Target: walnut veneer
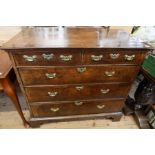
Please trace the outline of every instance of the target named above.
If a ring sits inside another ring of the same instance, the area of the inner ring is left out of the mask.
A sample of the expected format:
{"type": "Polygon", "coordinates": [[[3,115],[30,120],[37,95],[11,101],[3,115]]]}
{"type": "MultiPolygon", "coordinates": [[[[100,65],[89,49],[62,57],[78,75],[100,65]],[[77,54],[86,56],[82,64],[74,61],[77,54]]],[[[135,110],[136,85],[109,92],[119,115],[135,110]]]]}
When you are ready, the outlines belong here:
{"type": "Polygon", "coordinates": [[[132,83],[139,71],[140,65],[142,62],[146,53],[152,49],[146,46],[142,43],[129,36],[126,32],[115,30],[107,30],[103,28],[87,27],[66,27],[62,29],[55,27],[33,27],[22,31],[7,43],[3,47],[10,55],[22,90],[28,105],[31,114],[30,121],[31,126],[36,126],[46,122],[70,120],[106,118],[113,118],[113,121],[119,121],[122,115],[122,109],[132,83]]]}

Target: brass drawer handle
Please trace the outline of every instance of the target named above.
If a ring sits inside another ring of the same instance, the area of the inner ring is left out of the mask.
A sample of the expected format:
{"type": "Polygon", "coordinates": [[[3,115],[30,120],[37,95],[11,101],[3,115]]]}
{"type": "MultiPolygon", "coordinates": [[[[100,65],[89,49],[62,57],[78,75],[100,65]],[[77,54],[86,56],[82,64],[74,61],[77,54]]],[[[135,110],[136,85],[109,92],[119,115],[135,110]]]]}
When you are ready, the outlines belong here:
{"type": "Polygon", "coordinates": [[[76,101],[73,103],[77,106],[79,106],[83,104],[83,102],[81,101],[76,101]]]}
{"type": "Polygon", "coordinates": [[[50,97],[54,97],[59,93],[57,92],[48,92],[48,94],[50,97]]]}
{"type": "Polygon", "coordinates": [[[106,106],[104,105],[97,105],[98,110],[99,109],[102,109],[106,106]]]}
{"type": "Polygon", "coordinates": [[[23,57],[26,61],[31,62],[35,61],[37,57],[36,55],[31,56],[25,55],[23,55],[23,57]]]}
{"type": "Polygon", "coordinates": [[[107,94],[110,90],[111,89],[104,89],[106,90],[102,89],[101,90],[102,95],[103,94],[107,94]]]}
{"type": "Polygon", "coordinates": [[[120,54],[110,54],[111,59],[115,59],[119,58],[120,54]]]}
{"type": "Polygon", "coordinates": [[[52,54],[42,54],[42,55],[44,59],[49,61],[52,60],[54,55],[52,54]]]}
{"type": "Polygon", "coordinates": [[[77,71],[80,73],[82,73],[86,71],[86,67],[80,67],[76,69],[78,70],[77,71]]]}
{"type": "Polygon", "coordinates": [[[49,109],[53,112],[56,112],[60,110],[61,109],[57,107],[55,108],[51,108],[49,109]]]}
{"type": "Polygon", "coordinates": [[[105,75],[109,77],[112,77],[115,73],[115,71],[105,71],[105,75]]]}
{"type": "Polygon", "coordinates": [[[83,86],[76,86],[76,88],[75,86],[76,90],[80,91],[81,90],[85,87],[83,86]]]}
{"type": "Polygon", "coordinates": [[[91,55],[91,59],[94,61],[100,61],[103,57],[103,55],[98,55],[100,56],[95,55],[91,55]]]}
{"type": "Polygon", "coordinates": [[[56,78],[57,74],[55,73],[46,73],[46,75],[45,73],[46,77],[51,79],[56,78]]]}
{"type": "Polygon", "coordinates": [[[66,55],[68,56],[62,55],[60,55],[60,59],[64,61],[71,61],[73,56],[71,55],[66,55]]]}
{"type": "Polygon", "coordinates": [[[128,56],[130,55],[128,55],[124,55],[125,60],[130,61],[134,60],[135,56],[135,55],[128,56]]]}

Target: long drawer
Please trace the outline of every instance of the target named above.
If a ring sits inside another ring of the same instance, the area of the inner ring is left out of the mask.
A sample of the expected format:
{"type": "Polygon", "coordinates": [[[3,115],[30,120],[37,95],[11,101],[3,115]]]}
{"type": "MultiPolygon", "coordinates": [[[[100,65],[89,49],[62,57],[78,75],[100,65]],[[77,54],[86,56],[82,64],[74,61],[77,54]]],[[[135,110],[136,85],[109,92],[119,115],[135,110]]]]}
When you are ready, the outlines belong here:
{"type": "Polygon", "coordinates": [[[79,49],[46,49],[44,50],[37,50],[19,51],[14,53],[14,57],[16,65],[19,66],[64,66],[79,65],[81,64],[82,58],[81,50],[79,49]]]}
{"type": "Polygon", "coordinates": [[[69,101],[80,100],[95,99],[114,98],[126,98],[130,85],[128,84],[123,84],[119,83],[121,84],[95,84],[73,85],[71,86],[67,85],[55,86],[37,87],[26,87],[25,89],[27,97],[29,102],[41,102],[60,101],[69,101]]]}
{"type": "Polygon", "coordinates": [[[78,115],[91,114],[104,113],[117,112],[121,111],[122,108],[124,104],[124,100],[105,100],[99,101],[95,100],[97,101],[81,101],[75,102],[51,103],[43,103],[31,104],[30,106],[34,117],[42,117],[59,116],[78,115]]]}
{"type": "Polygon", "coordinates": [[[89,83],[93,83],[112,82],[129,82],[133,81],[139,69],[139,66],[120,66],[110,65],[106,66],[89,66],[69,67],[59,67],[39,68],[20,68],[19,71],[22,80],[24,85],[45,85],[54,84],[52,85],[61,84],[70,84],[89,83]]]}
{"type": "Polygon", "coordinates": [[[141,52],[144,50],[139,51],[132,49],[134,50],[124,49],[88,49],[84,51],[83,56],[83,63],[87,65],[92,64],[141,64],[144,58],[145,54],[145,52],[141,52]]]}

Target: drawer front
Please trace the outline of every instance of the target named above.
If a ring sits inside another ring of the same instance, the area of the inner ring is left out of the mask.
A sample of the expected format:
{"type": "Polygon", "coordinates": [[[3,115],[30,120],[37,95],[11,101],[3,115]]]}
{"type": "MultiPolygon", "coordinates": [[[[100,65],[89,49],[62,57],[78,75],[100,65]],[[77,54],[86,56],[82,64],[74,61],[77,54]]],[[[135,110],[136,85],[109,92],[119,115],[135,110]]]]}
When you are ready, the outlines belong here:
{"type": "Polygon", "coordinates": [[[39,87],[29,87],[25,88],[26,93],[29,102],[40,102],[59,101],[69,101],[80,100],[95,99],[114,98],[126,98],[130,85],[128,84],[97,84],[93,85],[92,84],[88,85],[83,85],[65,86],[57,86],[39,87]]]}
{"type": "Polygon", "coordinates": [[[83,55],[83,63],[87,65],[92,64],[141,64],[144,58],[144,52],[140,51],[132,50],[131,51],[122,49],[90,49],[86,51],[85,51],[83,55]]]}
{"type": "Polygon", "coordinates": [[[44,68],[23,68],[19,69],[20,74],[24,85],[32,85],[43,84],[47,85],[52,84],[54,85],[59,84],[72,84],[89,83],[93,83],[112,82],[132,82],[135,77],[139,69],[139,66],[114,66],[107,65],[109,66],[95,66],[69,67],[62,67],[44,68]]]}
{"type": "Polygon", "coordinates": [[[49,49],[51,50],[35,51],[31,51],[33,50],[21,52],[15,52],[14,57],[15,61],[17,66],[65,66],[75,65],[80,65],[81,63],[81,58],[82,58],[81,54],[81,50],[73,49],[49,49]]]}
{"type": "Polygon", "coordinates": [[[117,112],[121,111],[122,108],[124,104],[124,100],[105,100],[103,101],[80,101],[61,103],[55,103],[49,104],[51,103],[45,103],[39,104],[41,103],[36,104],[32,104],[30,105],[32,112],[35,118],[36,117],[42,117],[59,116],[77,115],[91,114],[104,113],[117,112]]]}

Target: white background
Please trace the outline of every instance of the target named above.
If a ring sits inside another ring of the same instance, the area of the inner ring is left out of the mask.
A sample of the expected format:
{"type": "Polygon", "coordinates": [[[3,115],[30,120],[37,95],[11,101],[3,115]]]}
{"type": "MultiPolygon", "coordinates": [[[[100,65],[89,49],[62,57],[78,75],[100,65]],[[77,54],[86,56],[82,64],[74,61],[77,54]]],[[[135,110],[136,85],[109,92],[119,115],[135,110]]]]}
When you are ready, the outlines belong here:
{"type": "Polygon", "coordinates": [[[154,0],[0,0],[0,25],[13,25],[15,26],[20,25],[24,26],[29,25],[61,25],[73,25],[77,26],[82,25],[93,25],[91,26],[99,25],[122,26],[136,26],[140,25],[149,26],[147,25],[153,26],[155,19],[155,9],[154,0]]]}
{"type": "Polygon", "coordinates": [[[83,130],[81,129],[52,129],[46,129],[38,130],[34,129],[20,130],[15,130],[11,129],[3,131],[5,130],[0,131],[0,154],[5,155],[38,155],[36,154],[43,155],[84,155],[107,155],[111,154],[116,155],[114,154],[123,155],[141,155],[139,154],[149,155],[154,154],[154,138],[155,138],[154,134],[154,130],[120,130],[88,129],[83,130]]]}
{"type": "MultiPolygon", "coordinates": [[[[37,25],[68,26],[102,26],[100,25],[109,26],[151,26],[155,25],[155,7],[154,0],[108,0],[54,0],[0,0],[0,26],[33,26],[37,25]]],[[[63,130],[44,130],[29,129],[23,130],[4,130],[0,129],[0,155],[11,155],[13,154],[18,155],[36,155],[40,154],[45,155],[55,155],[59,154],[64,155],[91,155],[93,154],[98,155],[117,154],[121,155],[132,154],[136,155],[143,154],[147,155],[155,153],[154,149],[155,143],[155,135],[154,130],[115,130],[89,129],[81,130],[83,129],[63,130]]]]}

